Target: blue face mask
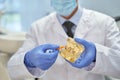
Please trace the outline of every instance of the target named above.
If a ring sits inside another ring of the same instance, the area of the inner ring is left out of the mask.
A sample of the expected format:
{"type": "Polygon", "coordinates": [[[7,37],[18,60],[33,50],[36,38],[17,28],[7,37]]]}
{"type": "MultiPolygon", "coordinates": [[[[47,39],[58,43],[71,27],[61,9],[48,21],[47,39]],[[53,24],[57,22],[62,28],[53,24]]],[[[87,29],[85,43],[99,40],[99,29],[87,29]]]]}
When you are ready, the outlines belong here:
{"type": "Polygon", "coordinates": [[[69,16],[77,6],[77,4],[76,0],[51,0],[51,5],[55,10],[57,13],[63,16],[69,16]]]}

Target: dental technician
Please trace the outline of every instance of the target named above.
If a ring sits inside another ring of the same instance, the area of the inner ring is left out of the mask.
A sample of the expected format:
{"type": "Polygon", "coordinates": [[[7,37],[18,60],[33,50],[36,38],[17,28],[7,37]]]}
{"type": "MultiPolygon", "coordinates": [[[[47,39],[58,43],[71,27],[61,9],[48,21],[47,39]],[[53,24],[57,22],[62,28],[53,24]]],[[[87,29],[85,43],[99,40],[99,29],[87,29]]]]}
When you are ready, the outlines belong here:
{"type": "Polygon", "coordinates": [[[117,78],[120,78],[120,33],[118,28],[115,22],[111,17],[101,13],[95,11],[82,8],[78,5],[78,0],[51,0],[51,5],[54,9],[56,12],[52,13],[49,15],[43,18],[36,21],[32,24],[31,30],[27,33],[26,38],[26,39],[23,45],[11,58],[8,63],[8,69],[11,77],[15,80],[23,80],[27,78],[41,78],[44,80],[105,80],[105,76],[109,76],[117,78]],[[75,41],[79,44],[80,44],[84,45],[85,49],[84,51],[74,63],[68,61],[61,57],[57,48],[62,45],[66,45],[66,39],[69,37],[73,37],[75,41]],[[53,50],[49,52],[48,50],[53,50]],[[72,25],[72,27],[69,26],[72,25]]]}

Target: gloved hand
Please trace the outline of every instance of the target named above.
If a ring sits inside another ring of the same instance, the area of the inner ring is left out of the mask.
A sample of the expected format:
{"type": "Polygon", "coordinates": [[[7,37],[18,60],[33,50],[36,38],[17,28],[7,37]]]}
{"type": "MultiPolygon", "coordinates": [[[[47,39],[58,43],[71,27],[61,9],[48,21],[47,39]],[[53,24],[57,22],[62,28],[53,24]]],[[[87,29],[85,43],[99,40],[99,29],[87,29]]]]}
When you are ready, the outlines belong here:
{"type": "Polygon", "coordinates": [[[75,39],[76,42],[81,44],[84,45],[85,49],[84,51],[78,59],[73,63],[68,62],[73,66],[78,68],[82,68],[87,66],[91,64],[96,58],[96,46],[92,43],[82,39],[76,38],[75,39]]]}
{"type": "Polygon", "coordinates": [[[59,46],[51,44],[44,44],[42,45],[41,45],[26,53],[24,60],[25,65],[28,67],[34,68],[37,67],[43,70],[46,70],[50,68],[56,60],[57,57],[59,52],[57,49],[59,46]],[[50,54],[48,51],[46,50],[50,50],[50,54]]]}

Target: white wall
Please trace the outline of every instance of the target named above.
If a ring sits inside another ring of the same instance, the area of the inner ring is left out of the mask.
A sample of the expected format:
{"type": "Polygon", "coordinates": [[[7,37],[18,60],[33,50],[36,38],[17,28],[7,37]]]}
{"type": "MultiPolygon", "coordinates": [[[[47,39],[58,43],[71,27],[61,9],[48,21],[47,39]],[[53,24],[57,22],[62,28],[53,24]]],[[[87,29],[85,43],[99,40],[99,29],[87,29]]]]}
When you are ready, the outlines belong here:
{"type": "Polygon", "coordinates": [[[87,8],[99,11],[109,15],[113,17],[120,16],[120,0],[79,0],[79,2],[81,5],[82,6],[86,8],[87,8]]]}

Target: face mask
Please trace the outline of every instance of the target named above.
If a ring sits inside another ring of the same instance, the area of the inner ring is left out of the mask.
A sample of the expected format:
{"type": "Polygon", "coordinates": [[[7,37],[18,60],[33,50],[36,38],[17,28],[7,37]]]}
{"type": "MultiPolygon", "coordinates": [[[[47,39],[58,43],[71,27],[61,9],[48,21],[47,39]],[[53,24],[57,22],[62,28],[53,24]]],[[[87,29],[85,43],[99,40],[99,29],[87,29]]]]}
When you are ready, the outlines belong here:
{"type": "Polygon", "coordinates": [[[51,0],[51,5],[55,10],[57,13],[63,16],[69,16],[77,6],[77,4],[76,0],[51,0]]]}

